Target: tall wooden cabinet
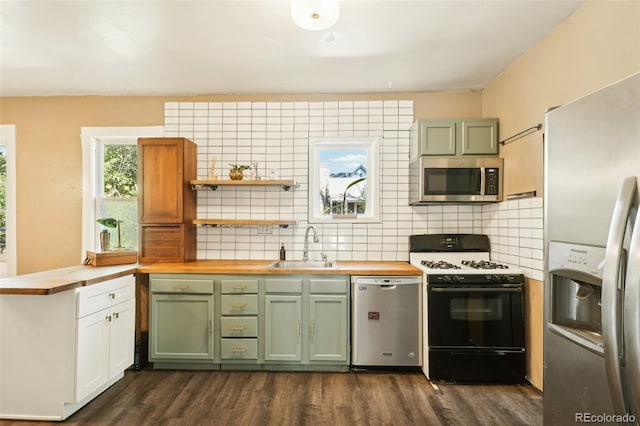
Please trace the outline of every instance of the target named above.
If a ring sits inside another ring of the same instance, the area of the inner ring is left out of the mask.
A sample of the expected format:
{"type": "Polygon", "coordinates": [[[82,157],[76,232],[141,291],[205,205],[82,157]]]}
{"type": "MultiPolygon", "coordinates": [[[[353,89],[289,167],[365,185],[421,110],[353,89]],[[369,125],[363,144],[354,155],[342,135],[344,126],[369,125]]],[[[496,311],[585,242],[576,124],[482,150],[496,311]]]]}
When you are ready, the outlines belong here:
{"type": "Polygon", "coordinates": [[[196,144],[186,138],[139,138],[138,143],[138,177],[139,199],[138,211],[139,219],[139,240],[140,262],[182,262],[196,259],[196,233],[193,221],[196,216],[196,192],[190,190],[190,181],[196,179],[196,144]]]}

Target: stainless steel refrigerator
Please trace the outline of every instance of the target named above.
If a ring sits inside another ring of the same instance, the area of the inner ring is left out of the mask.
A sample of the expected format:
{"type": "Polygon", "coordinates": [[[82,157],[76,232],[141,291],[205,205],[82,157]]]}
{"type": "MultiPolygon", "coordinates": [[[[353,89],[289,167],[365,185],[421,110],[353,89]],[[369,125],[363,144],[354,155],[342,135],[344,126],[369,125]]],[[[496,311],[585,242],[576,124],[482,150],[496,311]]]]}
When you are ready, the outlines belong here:
{"type": "Polygon", "coordinates": [[[623,423],[637,424],[640,412],[640,218],[638,209],[640,166],[640,74],[636,74],[568,104],[547,112],[545,131],[545,248],[544,377],[544,425],[564,425],[578,423],[623,423]]]}

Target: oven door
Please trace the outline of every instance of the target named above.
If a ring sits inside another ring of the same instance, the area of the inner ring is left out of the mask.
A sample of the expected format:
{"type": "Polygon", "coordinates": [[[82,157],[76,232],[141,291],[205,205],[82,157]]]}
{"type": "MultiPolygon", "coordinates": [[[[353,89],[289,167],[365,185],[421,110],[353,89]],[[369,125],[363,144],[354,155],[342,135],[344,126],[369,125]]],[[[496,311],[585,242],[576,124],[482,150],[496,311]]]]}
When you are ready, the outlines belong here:
{"type": "Polygon", "coordinates": [[[466,285],[428,284],[428,333],[429,347],[446,349],[461,348],[488,348],[505,350],[524,347],[523,284],[516,284],[466,285]]]}

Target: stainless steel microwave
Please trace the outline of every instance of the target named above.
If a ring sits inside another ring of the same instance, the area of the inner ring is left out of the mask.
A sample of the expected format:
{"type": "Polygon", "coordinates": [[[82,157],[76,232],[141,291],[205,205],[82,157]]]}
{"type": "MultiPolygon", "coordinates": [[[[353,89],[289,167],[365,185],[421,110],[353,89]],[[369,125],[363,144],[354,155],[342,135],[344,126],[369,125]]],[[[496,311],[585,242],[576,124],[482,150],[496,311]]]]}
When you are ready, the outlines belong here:
{"type": "Polygon", "coordinates": [[[484,203],[502,201],[503,159],[496,157],[435,157],[423,156],[410,163],[409,180],[409,205],[416,205],[446,202],[469,203],[484,203]]]}

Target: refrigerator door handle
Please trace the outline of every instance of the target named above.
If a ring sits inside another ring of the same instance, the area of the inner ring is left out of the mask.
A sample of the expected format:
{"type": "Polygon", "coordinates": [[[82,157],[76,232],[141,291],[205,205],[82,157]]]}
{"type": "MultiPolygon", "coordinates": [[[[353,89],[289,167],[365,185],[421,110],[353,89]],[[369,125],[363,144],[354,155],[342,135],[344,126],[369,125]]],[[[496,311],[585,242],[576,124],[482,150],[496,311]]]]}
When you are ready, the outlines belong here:
{"type": "Polygon", "coordinates": [[[624,303],[624,331],[626,371],[626,377],[628,381],[627,387],[630,392],[627,399],[629,412],[637,417],[640,415],[640,210],[636,216],[634,229],[632,235],[629,250],[629,256],[628,269],[626,279],[624,303]]]}
{"type": "Polygon", "coordinates": [[[619,294],[622,284],[624,264],[623,242],[627,223],[633,200],[636,194],[637,178],[634,176],[625,178],[620,188],[614,208],[607,241],[603,271],[602,298],[602,316],[601,320],[604,349],[604,359],[611,396],[616,413],[627,413],[620,369],[620,360],[622,356],[621,301],[619,294]]]}

